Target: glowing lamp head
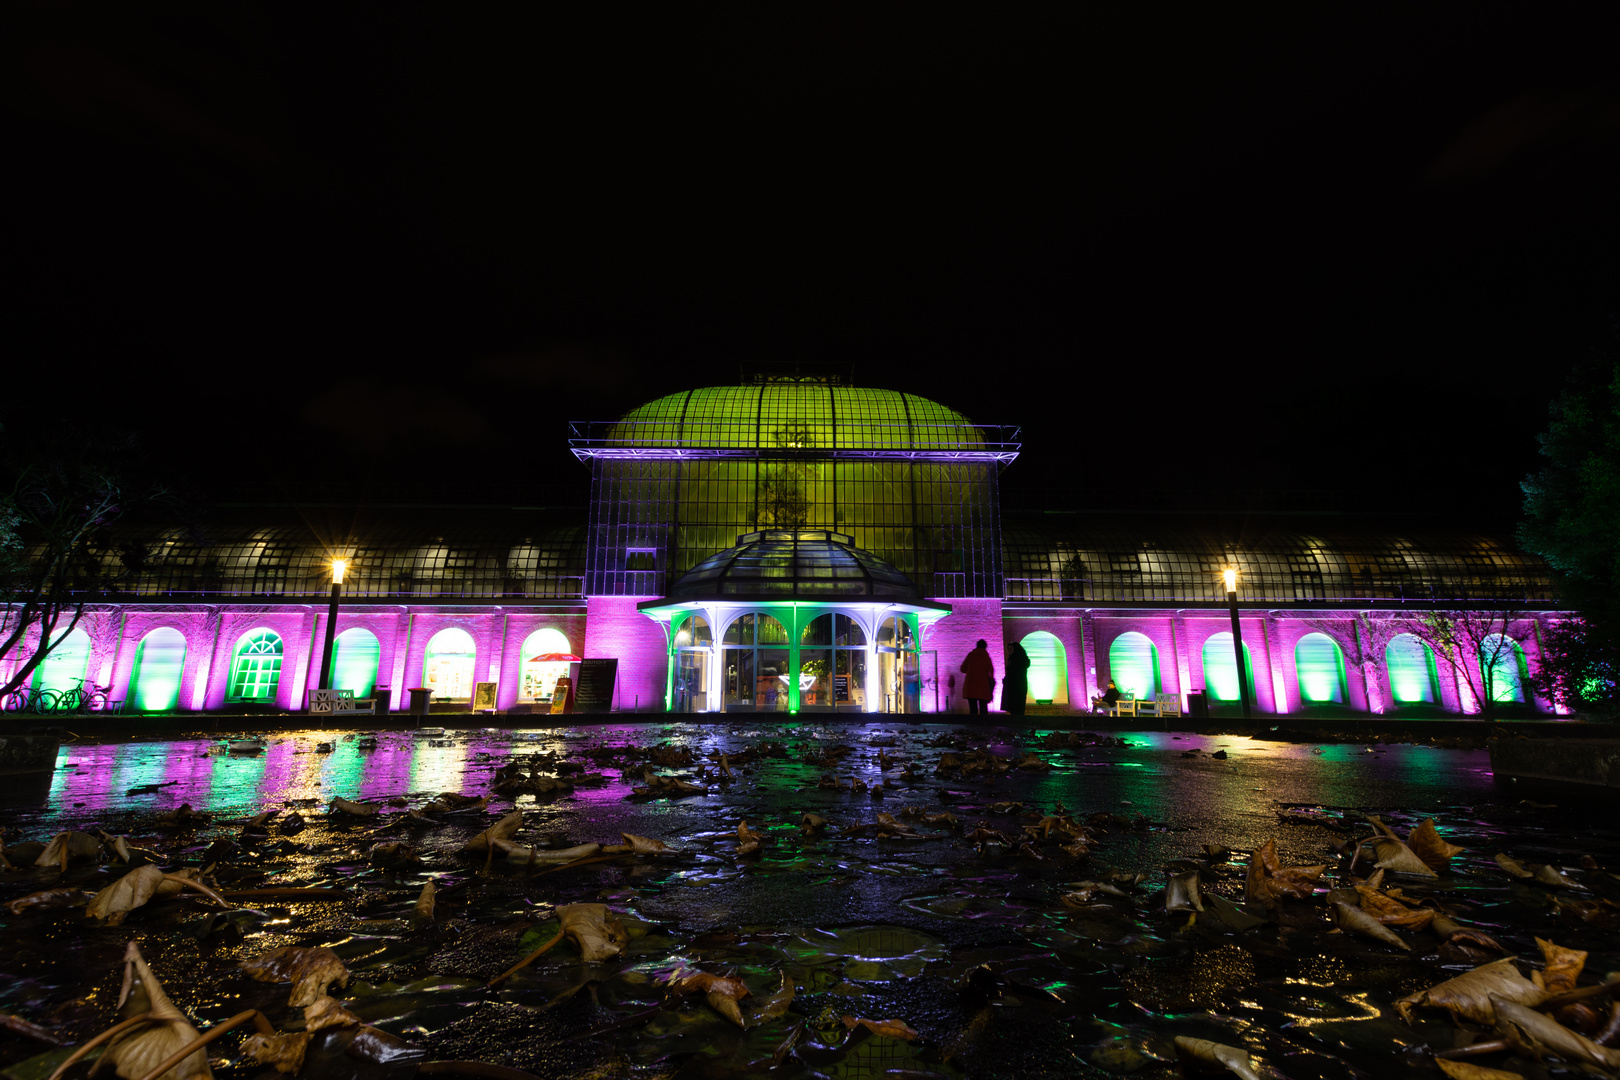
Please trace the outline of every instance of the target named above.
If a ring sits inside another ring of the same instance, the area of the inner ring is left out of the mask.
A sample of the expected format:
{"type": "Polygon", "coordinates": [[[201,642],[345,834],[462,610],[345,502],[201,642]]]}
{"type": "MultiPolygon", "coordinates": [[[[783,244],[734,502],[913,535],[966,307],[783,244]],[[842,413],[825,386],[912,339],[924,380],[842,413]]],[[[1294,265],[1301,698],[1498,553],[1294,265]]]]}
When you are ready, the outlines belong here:
{"type": "Polygon", "coordinates": [[[345,559],[338,558],[332,560],[331,564],[332,574],[332,580],[334,584],[342,584],[348,563],[345,559]]]}
{"type": "Polygon", "coordinates": [[[1231,593],[1236,593],[1237,573],[1236,568],[1228,568],[1223,571],[1226,592],[1231,593]]]}

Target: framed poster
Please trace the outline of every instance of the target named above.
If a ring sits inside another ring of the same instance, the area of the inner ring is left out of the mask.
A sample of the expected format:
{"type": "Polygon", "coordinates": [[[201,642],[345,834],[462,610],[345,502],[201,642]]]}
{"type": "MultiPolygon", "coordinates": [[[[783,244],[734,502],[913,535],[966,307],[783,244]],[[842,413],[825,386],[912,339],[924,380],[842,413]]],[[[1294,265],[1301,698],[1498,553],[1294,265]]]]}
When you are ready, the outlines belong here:
{"type": "Polygon", "coordinates": [[[475,682],[471,708],[474,711],[485,710],[494,711],[496,707],[496,692],[498,684],[494,682],[475,682]]]}

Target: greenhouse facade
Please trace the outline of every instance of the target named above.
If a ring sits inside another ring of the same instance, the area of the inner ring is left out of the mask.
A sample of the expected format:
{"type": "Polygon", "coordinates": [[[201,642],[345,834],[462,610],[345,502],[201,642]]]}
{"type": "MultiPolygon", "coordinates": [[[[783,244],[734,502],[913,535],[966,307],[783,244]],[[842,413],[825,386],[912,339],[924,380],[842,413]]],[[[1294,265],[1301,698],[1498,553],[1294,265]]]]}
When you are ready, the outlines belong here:
{"type": "MultiPolygon", "coordinates": [[[[67,689],[87,679],[132,711],[155,713],[251,705],[300,710],[319,679],[334,559],[348,564],[333,637],[332,686],[406,708],[404,688],[429,687],[437,702],[468,703],[477,683],[493,683],[499,712],[544,711],[574,657],[617,659],[613,708],[638,711],[916,714],[961,711],[959,664],[978,638],[987,640],[999,679],[1014,641],[1030,656],[1029,709],[1082,711],[1110,680],[1136,699],[1231,702],[1239,696],[1238,650],[1222,571],[1236,569],[1240,649],[1256,712],[1477,713],[1482,690],[1507,707],[1552,713],[1525,685],[1547,625],[1562,618],[1546,566],[1502,539],[1351,517],[1002,511],[999,480],[1021,451],[1016,427],[981,424],[920,396],[809,377],[697,389],[658,399],[611,421],[573,424],[571,449],[588,471],[589,507],[342,508],[329,520],[308,506],[219,506],[205,527],[125,535],[107,559],[125,559],[117,590],[97,593],[30,680],[36,688],[67,689]],[[1432,629],[1440,619],[1481,631],[1448,655],[1432,629]]],[[[14,672],[27,645],[0,660],[0,672],[14,672]]]]}

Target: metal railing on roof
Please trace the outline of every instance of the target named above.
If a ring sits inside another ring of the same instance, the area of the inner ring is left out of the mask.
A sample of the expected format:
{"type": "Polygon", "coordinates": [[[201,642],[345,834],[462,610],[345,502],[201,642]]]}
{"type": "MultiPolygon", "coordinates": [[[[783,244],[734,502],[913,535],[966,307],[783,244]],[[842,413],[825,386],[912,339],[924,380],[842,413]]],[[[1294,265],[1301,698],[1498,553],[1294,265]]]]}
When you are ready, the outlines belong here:
{"type": "Polygon", "coordinates": [[[1018,426],[950,423],[924,419],[890,422],[804,420],[812,435],[830,437],[832,446],[809,443],[771,444],[755,424],[737,425],[731,436],[715,438],[697,423],[686,426],[672,419],[639,421],[571,421],[571,451],[582,461],[594,458],[657,459],[851,458],[958,460],[979,460],[1011,463],[1021,449],[1018,426]]]}

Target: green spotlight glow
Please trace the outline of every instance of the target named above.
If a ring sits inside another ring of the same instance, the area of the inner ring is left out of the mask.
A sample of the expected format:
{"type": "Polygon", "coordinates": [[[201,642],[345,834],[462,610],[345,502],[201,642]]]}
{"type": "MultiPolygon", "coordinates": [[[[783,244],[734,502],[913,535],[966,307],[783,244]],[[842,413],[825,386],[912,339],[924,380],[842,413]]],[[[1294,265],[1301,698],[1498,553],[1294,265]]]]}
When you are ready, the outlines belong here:
{"type": "Polygon", "coordinates": [[[138,647],[131,678],[130,698],[137,712],[171,712],[177,709],[186,653],[186,640],[179,631],[171,628],[160,628],[146,635],[138,647]]]}
{"type": "Polygon", "coordinates": [[[1324,634],[1311,632],[1300,639],[1295,649],[1295,663],[1301,697],[1307,703],[1342,703],[1344,679],[1342,655],[1336,643],[1324,634]]]}
{"type": "Polygon", "coordinates": [[[1127,695],[1142,698],[1152,697],[1160,690],[1158,660],[1155,646],[1146,635],[1133,631],[1126,631],[1113,640],[1109,649],[1109,673],[1121,692],[1127,695]]]}
{"type": "Polygon", "coordinates": [[[1030,660],[1028,675],[1028,695],[1036,701],[1057,701],[1060,688],[1065,691],[1062,700],[1067,701],[1066,691],[1067,685],[1065,650],[1061,641],[1053,635],[1044,631],[1036,631],[1026,636],[1021,643],[1030,660]]]}

